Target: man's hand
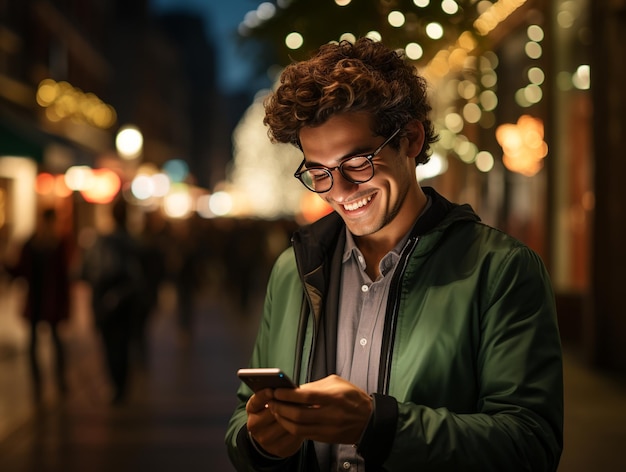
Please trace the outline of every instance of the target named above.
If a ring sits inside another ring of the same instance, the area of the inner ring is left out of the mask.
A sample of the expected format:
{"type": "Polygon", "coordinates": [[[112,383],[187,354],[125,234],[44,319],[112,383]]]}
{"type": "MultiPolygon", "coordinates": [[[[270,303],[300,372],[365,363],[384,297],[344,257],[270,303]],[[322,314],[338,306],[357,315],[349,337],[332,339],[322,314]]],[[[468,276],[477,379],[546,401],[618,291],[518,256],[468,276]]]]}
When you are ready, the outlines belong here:
{"type": "Polygon", "coordinates": [[[273,399],[268,397],[269,410],[284,432],[288,433],[292,438],[305,438],[326,443],[353,444],[358,442],[369,420],[373,408],[370,396],[365,392],[344,379],[336,375],[332,375],[320,380],[302,385],[296,389],[276,389],[273,394],[273,399]]]}
{"type": "Polygon", "coordinates": [[[246,410],[248,415],[247,428],[252,437],[264,451],[272,455],[283,458],[288,457],[296,453],[300,448],[304,440],[304,438],[293,435],[286,430],[277,421],[275,417],[270,411],[267,404],[273,399],[273,391],[270,389],[264,389],[251,396],[246,405],[246,410]]]}

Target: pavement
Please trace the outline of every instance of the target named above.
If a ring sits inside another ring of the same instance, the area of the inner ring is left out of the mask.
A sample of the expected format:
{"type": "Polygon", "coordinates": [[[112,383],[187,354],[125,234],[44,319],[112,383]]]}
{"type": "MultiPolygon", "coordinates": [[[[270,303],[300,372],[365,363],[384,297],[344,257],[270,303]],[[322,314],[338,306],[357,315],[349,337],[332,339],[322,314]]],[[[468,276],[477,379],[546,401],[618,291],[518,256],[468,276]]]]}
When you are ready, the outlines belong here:
{"type": "MultiPolygon", "coordinates": [[[[164,288],[158,309],[148,328],[148,354],[144,363],[135,358],[131,379],[131,393],[126,405],[111,406],[108,401],[111,393],[104,371],[100,343],[93,327],[86,303],[87,294],[83,286],[75,287],[73,316],[63,332],[67,350],[69,392],[64,398],[57,395],[51,378],[47,380],[42,403],[37,407],[32,402],[26,345],[26,327],[16,314],[20,290],[0,288],[0,472],[149,471],[226,472],[234,470],[228,460],[223,442],[226,425],[235,404],[236,370],[246,364],[257,327],[256,317],[243,317],[229,300],[216,293],[197,301],[192,336],[181,335],[177,322],[175,295],[170,286],[164,288]]],[[[558,472],[626,472],[626,455],[622,449],[626,443],[626,381],[588,368],[576,353],[565,348],[565,448],[558,472]]],[[[51,346],[43,328],[40,357],[45,371],[52,372],[51,346]]],[[[254,307],[260,311],[260,299],[254,307]]]]}

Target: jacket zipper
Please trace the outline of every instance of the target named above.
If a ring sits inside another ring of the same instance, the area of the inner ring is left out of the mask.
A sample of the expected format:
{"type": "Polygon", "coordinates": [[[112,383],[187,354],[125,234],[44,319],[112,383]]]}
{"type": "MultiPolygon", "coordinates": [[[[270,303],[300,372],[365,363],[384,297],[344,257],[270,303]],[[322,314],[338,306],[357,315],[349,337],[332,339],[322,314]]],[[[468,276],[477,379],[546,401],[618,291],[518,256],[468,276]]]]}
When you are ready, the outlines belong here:
{"type": "Polygon", "coordinates": [[[419,236],[414,236],[409,239],[402,252],[399,264],[394,273],[387,302],[387,311],[388,315],[385,320],[385,324],[381,349],[381,357],[384,356],[380,365],[379,373],[378,390],[381,394],[388,394],[390,381],[393,352],[400,302],[400,292],[401,282],[409,261],[409,256],[413,251],[419,241],[419,236]]]}

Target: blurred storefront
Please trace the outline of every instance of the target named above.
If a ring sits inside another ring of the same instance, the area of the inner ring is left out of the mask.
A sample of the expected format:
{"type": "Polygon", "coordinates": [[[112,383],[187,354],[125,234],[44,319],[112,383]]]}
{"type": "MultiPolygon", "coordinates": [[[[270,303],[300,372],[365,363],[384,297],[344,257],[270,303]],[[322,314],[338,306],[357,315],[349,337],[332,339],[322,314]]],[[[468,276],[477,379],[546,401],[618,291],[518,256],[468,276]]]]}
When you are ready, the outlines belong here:
{"type": "MultiPolygon", "coordinates": [[[[198,108],[209,100],[194,87],[189,92],[183,64],[182,51],[165,28],[166,21],[159,25],[150,17],[149,2],[143,0],[102,2],[91,0],[71,3],[52,0],[30,0],[23,2],[0,2],[0,199],[0,247],[21,243],[33,230],[37,211],[53,205],[59,212],[62,227],[77,240],[82,229],[106,225],[106,199],[99,198],[103,185],[109,187],[111,170],[118,175],[117,189],[128,184],[142,163],[162,164],[173,157],[186,158],[192,141],[197,150],[208,139],[203,120],[197,119],[191,132],[191,117],[186,116],[186,108],[191,102],[198,108]],[[118,153],[115,138],[128,123],[135,123],[143,132],[142,152],[129,158],[118,153]],[[68,175],[76,168],[89,174],[89,188],[68,188],[68,175]],[[29,194],[27,199],[20,191],[24,187],[29,194]]],[[[210,63],[211,59],[200,40],[202,32],[197,20],[185,17],[180,20],[198,44],[194,51],[204,54],[203,63],[210,63]]],[[[209,82],[206,77],[199,75],[195,80],[209,82]]]]}
{"type": "Polygon", "coordinates": [[[69,167],[75,165],[93,165],[97,156],[109,147],[111,129],[115,122],[115,110],[102,99],[110,74],[110,67],[97,45],[102,43],[104,31],[97,25],[107,14],[93,2],[67,12],[63,10],[54,2],[47,1],[3,2],[0,6],[0,174],[2,181],[1,233],[3,254],[7,246],[19,244],[33,232],[38,210],[45,206],[56,207],[65,232],[72,232],[75,221],[75,203],[70,194],[58,185],[49,192],[41,192],[40,175],[62,176],[69,167]],[[77,22],[93,28],[77,27],[77,22]]]}
{"type": "MultiPolygon", "coordinates": [[[[626,173],[623,150],[626,68],[620,46],[626,39],[626,0],[559,0],[555,1],[498,2],[522,5],[493,29],[456,71],[450,67],[435,80],[434,94],[441,102],[436,104],[441,140],[438,152],[447,158],[447,171],[423,183],[431,182],[454,200],[471,202],[487,222],[505,230],[528,244],[540,254],[548,266],[556,292],[563,341],[591,364],[626,373],[626,316],[621,298],[624,276],[626,227],[621,178],[626,173]]],[[[425,71],[433,74],[432,60],[425,71]]]]}

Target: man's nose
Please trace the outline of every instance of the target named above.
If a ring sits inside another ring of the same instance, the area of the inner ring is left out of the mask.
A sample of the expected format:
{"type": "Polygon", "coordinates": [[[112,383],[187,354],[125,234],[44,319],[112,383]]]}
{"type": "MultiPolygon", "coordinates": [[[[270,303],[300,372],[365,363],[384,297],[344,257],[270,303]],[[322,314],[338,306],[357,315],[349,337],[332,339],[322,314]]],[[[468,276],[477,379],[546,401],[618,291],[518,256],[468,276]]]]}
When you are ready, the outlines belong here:
{"type": "Polygon", "coordinates": [[[334,192],[335,194],[340,195],[348,191],[352,191],[358,185],[345,178],[341,172],[337,169],[333,169],[333,185],[329,192],[334,192]]]}

